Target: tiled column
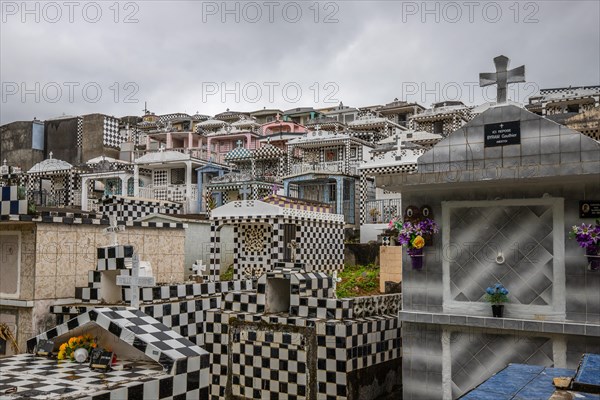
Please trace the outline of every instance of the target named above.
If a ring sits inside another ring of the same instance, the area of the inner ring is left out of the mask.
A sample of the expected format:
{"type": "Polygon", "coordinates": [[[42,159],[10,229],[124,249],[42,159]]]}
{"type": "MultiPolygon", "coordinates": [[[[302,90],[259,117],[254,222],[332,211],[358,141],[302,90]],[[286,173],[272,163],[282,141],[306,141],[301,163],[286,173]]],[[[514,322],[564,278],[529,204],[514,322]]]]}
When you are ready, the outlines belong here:
{"type": "Polygon", "coordinates": [[[133,195],[135,197],[139,197],[139,167],[136,163],[134,166],[134,173],[133,180],[134,178],[133,195]]]}

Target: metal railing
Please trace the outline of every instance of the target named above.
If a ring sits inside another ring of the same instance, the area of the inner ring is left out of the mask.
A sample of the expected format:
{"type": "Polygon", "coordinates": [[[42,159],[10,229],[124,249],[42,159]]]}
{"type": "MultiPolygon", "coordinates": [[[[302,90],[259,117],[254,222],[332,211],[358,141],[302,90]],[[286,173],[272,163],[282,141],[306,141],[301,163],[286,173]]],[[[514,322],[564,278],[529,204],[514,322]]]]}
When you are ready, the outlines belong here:
{"type": "Polygon", "coordinates": [[[147,185],[139,188],[139,197],[149,199],[169,201],[184,203],[187,200],[198,200],[198,190],[197,185],[192,185],[189,197],[186,189],[186,185],[167,185],[161,186],[147,185]]]}
{"type": "Polygon", "coordinates": [[[387,223],[394,217],[400,215],[402,211],[401,206],[401,199],[385,199],[379,200],[369,201],[365,203],[366,223],[387,223]]]}
{"type": "MultiPolygon", "coordinates": [[[[225,154],[209,151],[204,148],[171,148],[163,150],[167,151],[173,151],[178,152],[184,154],[190,154],[194,158],[202,160],[209,161],[214,163],[227,164],[225,160],[225,154]]],[[[160,150],[136,150],[134,153],[136,159],[146,154],[156,152],[160,150]]]]}
{"type": "Polygon", "coordinates": [[[36,206],[49,207],[63,207],[66,205],[65,202],[66,193],[65,189],[56,189],[52,192],[45,190],[38,191],[32,191],[29,195],[31,200],[36,206]]]}
{"type": "Polygon", "coordinates": [[[313,172],[328,173],[345,173],[351,175],[356,175],[357,171],[358,163],[355,162],[349,163],[348,170],[345,170],[345,161],[333,161],[331,162],[300,163],[291,165],[291,174],[294,175],[313,172]]]}

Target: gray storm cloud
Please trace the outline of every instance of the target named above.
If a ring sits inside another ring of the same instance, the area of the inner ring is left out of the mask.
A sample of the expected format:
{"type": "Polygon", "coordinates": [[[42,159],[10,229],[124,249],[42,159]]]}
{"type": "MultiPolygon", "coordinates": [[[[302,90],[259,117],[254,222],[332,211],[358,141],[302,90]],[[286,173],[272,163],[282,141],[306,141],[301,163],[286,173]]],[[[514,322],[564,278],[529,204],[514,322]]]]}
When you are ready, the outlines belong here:
{"type": "Polygon", "coordinates": [[[399,1],[299,2],[194,2],[190,1],[104,2],[2,2],[2,21],[0,32],[1,123],[98,112],[117,116],[141,114],[145,101],[155,113],[180,112],[214,114],[229,109],[249,111],[265,107],[286,109],[302,106],[330,106],[342,100],[346,105],[361,106],[386,103],[397,97],[429,105],[433,102],[458,98],[472,104],[487,100],[486,93],[493,98],[494,88],[487,92],[475,86],[479,72],[493,71],[492,58],[502,53],[510,57],[514,66],[526,64],[528,84],[516,85],[511,97],[521,101],[539,88],[598,84],[600,80],[600,5],[593,1],[497,2],[403,2],[399,1]]]}

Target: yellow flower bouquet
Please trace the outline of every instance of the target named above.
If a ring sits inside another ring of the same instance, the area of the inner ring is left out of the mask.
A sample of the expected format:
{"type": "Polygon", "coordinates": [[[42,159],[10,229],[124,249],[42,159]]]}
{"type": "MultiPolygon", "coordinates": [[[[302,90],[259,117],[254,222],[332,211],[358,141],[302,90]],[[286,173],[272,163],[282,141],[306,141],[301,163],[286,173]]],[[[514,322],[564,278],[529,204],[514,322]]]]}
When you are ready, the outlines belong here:
{"type": "Polygon", "coordinates": [[[75,336],[70,338],[67,342],[63,343],[59,348],[58,356],[58,360],[75,360],[75,351],[81,348],[86,349],[89,354],[93,348],[94,350],[97,346],[96,340],[90,335],[88,334],[85,335],[75,336]]]}

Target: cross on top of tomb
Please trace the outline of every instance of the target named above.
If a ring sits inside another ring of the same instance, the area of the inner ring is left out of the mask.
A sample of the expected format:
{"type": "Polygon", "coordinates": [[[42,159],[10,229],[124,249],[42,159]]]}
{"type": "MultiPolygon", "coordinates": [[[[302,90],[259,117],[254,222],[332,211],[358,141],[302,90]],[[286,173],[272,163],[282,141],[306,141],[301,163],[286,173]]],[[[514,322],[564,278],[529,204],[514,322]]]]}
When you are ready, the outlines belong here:
{"type": "Polygon", "coordinates": [[[241,139],[238,139],[236,142],[236,144],[238,148],[242,146],[243,142],[241,139]]]}
{"type": "Polygon", "coordinates": [[[195,275],[201,275],[201,273],[206,271],[207,270],[207,266],[204,264],[203,260],[199,259],[192,265],[192,271],[193,271],[195,275]]]}
{"type": "Polygon", "coordinates": [[[295,240],[291,240],[287,245],[287,249],[288,247],[291,251],[290,250],[291,256],[291,260],[292,262],[296,262],[296,258],[297,254],[296,254],[298,247],[299,249],[299,245],[295,240]]]}
{"type": "Polygon", "coordinates": [[[241,193],[243,197],[243,200],[247,200],[247,197],[250,193],[251,195],[251,190],[246,183],[245,183],[239,191],[240,195],[241,193]]]}
{"type": "Polygon", "coordinates": [[[117,276],[116,284],[120,286],[129,286],[131,290],[131,299],[130,306],[139,310],[139,287],[148,287],[155,286],[156,284],[155,278],[151,276],[140,276],[140,263],[138,254],[134,253],[132,257],[132,265],[131,276],[123,275],[117,276]]]}
{"type": "Polygon", "coordinates": [[[338,273],[337,270],[333,272],[332,277],[332,287],[334,295],[338,296],[336,294],[337,292],[337,285],[342,279],[338,277],[338,273]]]}
{"type": "Polygon", "coordinates": [[[525,66],[523,65],[508,71],[509,62],[510,61],[508,57],[501,55],[493,59],[494,61],[496,72],[490,73],[480,73],[480,86],[483,87],[497,84],[497,104],[505,103],[507,99],[507,85],[513,83],[525,82],[525,66]]]}

